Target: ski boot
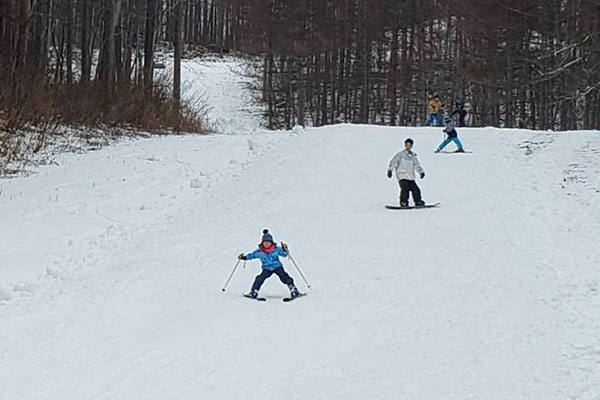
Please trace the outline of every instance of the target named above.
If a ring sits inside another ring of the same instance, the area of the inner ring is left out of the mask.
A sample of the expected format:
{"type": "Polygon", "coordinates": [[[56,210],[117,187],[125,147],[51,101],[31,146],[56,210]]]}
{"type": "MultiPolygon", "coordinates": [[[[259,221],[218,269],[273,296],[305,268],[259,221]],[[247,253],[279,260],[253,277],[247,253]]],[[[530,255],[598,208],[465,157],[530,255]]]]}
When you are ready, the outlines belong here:
{"type": "Polygon", "coordinates": [[[464,153],[465,151],[465,150],[461,148],[461,149],[456,150],[455,153],[464,153]]]}
{"type": "Polygon", "coordinates": [[[403,208],[409,208],[409,206],[408,202],[400,202],[400,207],[403,208]]]}
{"type": "Polygon", "coordinates": [[[419,208],[420,207],[425,207],[425,202],[421,200],[422,201],[419,201],[415,203],[415,207],[419,208]]]}
{"type": "Polygon", "coordinates": [[[252,290],[246,295],[249,297],[253,298],[257,298],[258,296],[258,291],[256,290],[252,290]]]}
{"type": "Polygon", "coordinates": [[[300,293],[297,287],[293,285],[288,285],[288,286],[290,290],[290,294],[291,298],[294,298],[300,296],[300,293]]]}
{"type": "Polygon", "coordinates": [[[436,153],[440,153],[441,150],[439,149],[437,149],[433,152],[436,153]]]}

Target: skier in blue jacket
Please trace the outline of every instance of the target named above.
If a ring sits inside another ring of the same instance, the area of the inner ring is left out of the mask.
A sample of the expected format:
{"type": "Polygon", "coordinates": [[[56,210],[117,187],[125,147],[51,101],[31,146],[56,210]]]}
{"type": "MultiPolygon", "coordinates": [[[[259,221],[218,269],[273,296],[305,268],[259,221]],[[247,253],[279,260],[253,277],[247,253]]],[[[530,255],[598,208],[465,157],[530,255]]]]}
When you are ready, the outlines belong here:
{"type": "Polygon", "coordinates": [[[288,286],[292,298],[300,295],[300,292],[294,284],[294,280],[284,269],[279,257],[288,257],[289,253],[287,244],[282,242],[280,248],[274,241],[272,236],[267,229],[265,229],[260,243],[258,249],[248,254],[240,254],[237,259],[244,260],[248,260],[259,259],[262,263],[262,271],[255,279],[250,292],[248,295],[254,298],[258,298],[258,293],[264,281],[274,274],[278,276],[282,283],[288,286]]]}
{"type": "Polygon", "coordinates": [[[444,120],[445,127],[443,131],[447,136],[447,137],[438,147],[434,153],[438,153],[442,150],[449,144],[453,142],[457,145],[458,149],[454,152],[461,153],[465,152],[463,146],[461,142],[458,138],[458,134],[455,128],[452,118],[446,117],[444,120]]]}

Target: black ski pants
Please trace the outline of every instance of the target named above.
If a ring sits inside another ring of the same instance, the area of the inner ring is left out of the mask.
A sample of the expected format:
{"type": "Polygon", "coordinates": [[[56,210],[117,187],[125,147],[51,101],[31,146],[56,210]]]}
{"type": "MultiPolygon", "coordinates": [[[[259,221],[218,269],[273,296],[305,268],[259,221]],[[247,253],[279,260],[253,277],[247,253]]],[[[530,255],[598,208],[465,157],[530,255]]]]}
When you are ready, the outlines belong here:
{"type": "Polygon", "coordinates": [[[409,193],[412,192],[413,201],[417,204],[422,201],[421,193],[420,189],[414,180],[401,179],[403,180],[399,180],[400,190],[401,188],[400,197],[400,203],[408,203],[409,197],[409,193]]]}
{"type": "Polygon", "coordinates": [[[266,279],[270,278],[274,273],[278,276],[282,283],[293,286],[294,282],[290,275],[285,271],[283,267],[279,267],[272,271],[270,270],[263,269],[261,273],[256,277],[252,286],[252,290],[258,291],[266,279]]]}

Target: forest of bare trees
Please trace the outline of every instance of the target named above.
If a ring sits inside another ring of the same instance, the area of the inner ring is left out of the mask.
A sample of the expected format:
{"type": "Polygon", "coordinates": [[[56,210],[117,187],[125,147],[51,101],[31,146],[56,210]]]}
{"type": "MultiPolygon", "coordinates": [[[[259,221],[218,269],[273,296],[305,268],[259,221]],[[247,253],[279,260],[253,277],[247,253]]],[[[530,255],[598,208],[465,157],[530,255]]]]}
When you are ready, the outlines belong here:
{"type": "Polygon", "coordinates": [[[340,122],[353,122],[398,125],[420,125],[425,118],[427,98],[438,93],[450,108],[454,100],[464,100],[472,105],[472,118],[474,124],[541,129],[591,129],[600,127],[600,0],[368,0],[294,1],[248,0],[227,3],[232,7],[237,6],[238,14],[229,20],[240,21],[231,43],[236,49],[265,56],[264,96],[269,105],[271,127],[288,127],[307,118],[316,125],[340,122]]]}
{"type": "Polygon", "coordinates": [[[0,121],[5,129],[56,119],[68,124],[123,126],[150,129],[183,129],[191,131],[203,131],[199,116],[180,103],[180,64],[183,45],[183,2],[150,0],[1,0],[0,5],[0,121]],[[175,64],[173,91],[170,82],[154,82],[154,53],[158,40],[167,41],[166,46],[173,47],[178,58],[175,64]]]}
{"type": "MultiPolygon", "coordinates": [[[[234,51],[262,59],[262,96],[268,107],[267,119],[269,128],[289,128],[296,124],[320,125],[343,122],[397,125],[421,125],[426,116],[426,101],[431,94],[440,94],[449,110],[456,99],[471,103],[472,124],[541,129],[600,129],[600,0],[117,0],[2,0],[0,10],[0,112],[10,115],[29,112],[18,105],[45,104],[39,96],[51,97],[55,105],[94,98],[93,107],[102,108],[104,100],[114,106],[116,98],[134,96],[137,109],[150,108],[150,114],[164,111],[150,107],[148,97],[159,97],[159,102],[170,103],[153,79],[154,50],[158,44],[173,46],[176,56],[172,112],[178,112],[180,80],[178,65],[183,52],[199,44],[215,52],[234,51]]],[[[52,113],[40,105],[37,114],[52,113]]],[[[61,114],[73,113],[63,106],[61,114]]]]}

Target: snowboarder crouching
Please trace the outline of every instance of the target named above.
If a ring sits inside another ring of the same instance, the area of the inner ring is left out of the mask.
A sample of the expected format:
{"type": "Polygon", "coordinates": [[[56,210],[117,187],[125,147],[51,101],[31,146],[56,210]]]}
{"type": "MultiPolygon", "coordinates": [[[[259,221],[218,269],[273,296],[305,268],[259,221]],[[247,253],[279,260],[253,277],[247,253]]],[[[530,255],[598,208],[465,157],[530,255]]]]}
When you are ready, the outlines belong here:
{"type": "Polygon", "coordinates": [[[396,176],[399,182],[400,190],[400,207],[408,207],[409,195],[412,191],[412,196],[416,207],[422,207],[426,205],[422,199],[420,189],[415,181],[417,172],[422,180],[424,179],[425,173],[419,161],[417,154],[412,151],[414,141],[409,138],[404,141],[405,149],[396,154],[389,163],[387,174],[388,178],[392,179],[392,171],[396,171],[396,176]]]}
{"type": "Polygon", "coordinates": [[[299,296],[300,292],[294,284],[294,280],[284,269],[279,257],[288,257],[289,253],[287,244],[283,243],[279,246],[275,243],[272,236],[267,229],[265,229],[260,243],[258,249],[248,254],[240,254],[237,259],[244,260],[248,260],[259,259],[262,264],[262,271],[255,279],[250,292],[248,295],[254,298],[258,298],[258,293],[263,283],[275,273],[283,283],[288,286],[292,298],[299,296]]]}

